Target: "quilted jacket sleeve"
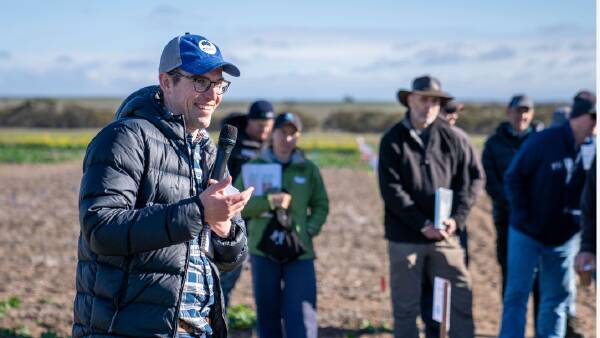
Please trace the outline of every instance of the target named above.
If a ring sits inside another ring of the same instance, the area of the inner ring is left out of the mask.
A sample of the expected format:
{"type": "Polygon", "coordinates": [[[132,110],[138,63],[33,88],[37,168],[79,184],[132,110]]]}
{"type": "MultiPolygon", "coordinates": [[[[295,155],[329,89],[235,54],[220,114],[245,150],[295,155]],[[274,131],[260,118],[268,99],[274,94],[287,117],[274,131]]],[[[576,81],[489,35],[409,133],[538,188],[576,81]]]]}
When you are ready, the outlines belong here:
{"type": "Polygon", "coordinates": [[[82,234],[94,252],[101,255],[113,255],[124,256],[146,251],[158,249],[189,240],[197,236],[201,228],[201,211],[195,198],[184,199],[170,204],[157,204],[135,209],[136,198],[144,170],[146,144],[135,124],[118,121],[103,129],[92,141],[88,147],[84,162],[79,201],[79,213],[82,234]]]}

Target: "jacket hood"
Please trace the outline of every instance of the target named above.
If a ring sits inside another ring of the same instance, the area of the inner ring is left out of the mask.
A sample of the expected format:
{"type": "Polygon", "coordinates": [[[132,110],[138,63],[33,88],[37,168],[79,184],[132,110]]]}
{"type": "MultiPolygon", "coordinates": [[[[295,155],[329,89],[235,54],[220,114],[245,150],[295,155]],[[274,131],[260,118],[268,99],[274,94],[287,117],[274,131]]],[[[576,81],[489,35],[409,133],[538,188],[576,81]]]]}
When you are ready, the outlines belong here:
{"type": "Polygon", "coordinates": [[[175,115],[168,111],[163,104],[162,93],[159,86],[153,85],[142,88],[131,94],[127,97],[116,111],[114,120],[131,117],[137,117],[145,119],[151,122],[169,138],[174,139],[185,139],[185,134],[182,115],[175,115]]]}

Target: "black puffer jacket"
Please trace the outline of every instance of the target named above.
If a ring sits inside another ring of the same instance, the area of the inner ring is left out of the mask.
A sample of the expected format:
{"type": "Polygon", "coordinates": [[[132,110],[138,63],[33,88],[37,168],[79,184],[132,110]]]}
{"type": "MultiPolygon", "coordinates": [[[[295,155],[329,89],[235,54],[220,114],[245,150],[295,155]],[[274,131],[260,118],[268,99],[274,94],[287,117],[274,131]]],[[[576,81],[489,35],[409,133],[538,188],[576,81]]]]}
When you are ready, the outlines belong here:
{"type": "Polygon", "coordinates": [[[234,147],[229,158],[228,165],[232,177],[235,181],[241,172],[242,165],[259,156],[264,147],[263,142],[258,141],[251,139],[244,129],[240,130],[234,147]]]}
{"type": "Polygon", "coordinates": [[[541,122],[533,121],[531,125],[531,132],[521,137],[511,134],[511,127],[510,123],[505,121],[498,126],[495,132],[486,140],[483,151],[482,158],[482,162],[485,172],[487,178],[485,188],[493,203],[493,214],[495,223],[499,226],[508,226],[509,208],[507,200],[504,191],[504,175],[512,159],[520,147],[531,134],[542,129],[543,125],[541,122]]]}
{"type": "MultiPolygon", "coordinates": [[[[117,120],[101,130],[88,147],[84,161],[79,204],[81,231],[79,242],[74,313],[73,337],[115,337],[119,336],[174,337],[177,326],[178,310],[186,274],[190,240],[197,237],[202,228],[202,206],[193,187],[192,163],[186,147],[182,118],[168,113],[162,106],[157,85],[140,89],[125,100],[117,113],[117,120]]],[[[237,215],[232,221],[232,231],[228,239],[222,239],[213,234],[212,241],[214,253],[210,260],[223,270],[231,269],[242,263],[247,254],[247,242],[241,218],[237,215]]],[[[227,333],[217,268],[213,263],[215,301],[210,316],[214,337],[226,337],[227,333]]],[[[216,150],[212,140],[203,154],[209,172],[214,164],[216,150]]]]}

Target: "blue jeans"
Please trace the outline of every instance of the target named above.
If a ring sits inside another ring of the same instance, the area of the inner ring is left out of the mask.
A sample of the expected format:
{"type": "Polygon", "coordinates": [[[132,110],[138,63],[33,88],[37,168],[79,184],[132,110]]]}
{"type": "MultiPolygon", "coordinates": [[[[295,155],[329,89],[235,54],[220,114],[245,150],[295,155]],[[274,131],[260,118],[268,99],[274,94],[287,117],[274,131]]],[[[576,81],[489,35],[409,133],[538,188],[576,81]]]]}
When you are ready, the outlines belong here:
{"type": "Polygon", "coordinates": [[[580,233],[576,234],[560,246],[547,246],[511,227],[510,226],[508,240],[508,273],[504,301],[500,338],[524,338],[528,297],[532,288],[534,272],[538,267],[538,274],[541,300],[539,306],[536,331],[536,337],[565,337],[567,313],[569,305],[572,285],[575,275],[573,266],[575,256],[579,250],[580,240],[580,233]]]}
{"type": "Polygon", "coordinates": [[[241,273],[243,269],[243,264],[238,267],[230,271],[220,273],[220,281],[225,304],[225,308],[229,306],[229,300],[230,294],[240,277],[241,273]]]}
{"type": "Polygon", "coordinates": [[[257,333],[259,338],[279,338],[283,337],[290,338],[316,337],[317,333],[316,308],[316,275],[313,260],[298,260],[282,264],[277,263],[265,257],[255,255],[251,255],[251,265],[253,285],[257,312],[257,333]]]}

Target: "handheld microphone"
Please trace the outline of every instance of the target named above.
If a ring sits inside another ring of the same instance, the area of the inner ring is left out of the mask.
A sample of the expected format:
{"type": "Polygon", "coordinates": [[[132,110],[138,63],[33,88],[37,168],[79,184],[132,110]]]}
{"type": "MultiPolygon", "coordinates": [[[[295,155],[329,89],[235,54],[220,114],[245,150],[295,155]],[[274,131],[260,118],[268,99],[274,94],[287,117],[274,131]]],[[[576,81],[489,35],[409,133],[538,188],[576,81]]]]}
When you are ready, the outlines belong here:
{"type": "Polygon", "coordinates": [[[235,145],[237,137],[237,128],[228,124],[224,124],[221,130],[217,147],[217,153],[215,162],[213,170],[210,177],[212,179],[219,181],[222,179],[225,172],[226,165],[232,150],[235,145]]]}
{"type": "MultiPolygon", "coordinates": [[[[209,178],[219,181],[223,178],[228,160],[237,138],[237,128],[228,124],[224,124],[220,132],[217,148],[217,153],[213,169],[209,178]]],[[[199,244],[201,251],[205,253],[208,257],[212,255],[212,248],[210,245],[210,239],[211,235],[209,226],[205,225],[202,231],[199,244]]]]}

